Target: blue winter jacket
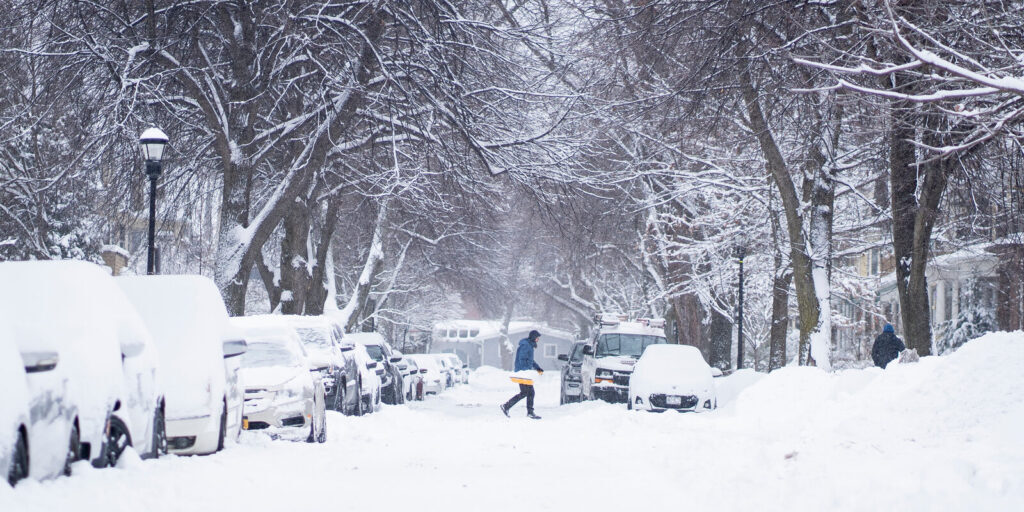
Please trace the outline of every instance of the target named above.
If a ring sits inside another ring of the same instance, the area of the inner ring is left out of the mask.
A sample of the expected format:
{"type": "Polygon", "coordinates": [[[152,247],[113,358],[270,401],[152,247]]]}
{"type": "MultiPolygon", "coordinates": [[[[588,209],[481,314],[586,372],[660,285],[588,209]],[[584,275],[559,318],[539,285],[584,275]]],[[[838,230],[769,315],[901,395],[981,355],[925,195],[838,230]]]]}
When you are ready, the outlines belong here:
{"type": "Polygon", "coordinates": [[[532,370],[543,371],[534,361],[534,350],[537,344],[525,337],[524,339],[520,340],[516,354],[514,371],[532,370]]]}

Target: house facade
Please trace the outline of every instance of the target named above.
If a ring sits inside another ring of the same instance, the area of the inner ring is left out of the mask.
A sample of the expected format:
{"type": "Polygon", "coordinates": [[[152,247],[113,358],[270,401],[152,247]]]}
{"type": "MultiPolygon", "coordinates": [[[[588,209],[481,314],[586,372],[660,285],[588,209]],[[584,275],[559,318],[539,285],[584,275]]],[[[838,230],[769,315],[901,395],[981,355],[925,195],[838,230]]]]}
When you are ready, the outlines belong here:
{"type": "MultiPolygon", "coordinates": [[[[511,370],[512,361],[502,361],[501,321],[456,319],[439,322],[434,326],[430,344],[430,353],[455,353],[472,368],[487,366],[511,370]]],[[[563,363],[556,358],[560,354],[567,354],[571,348],[575,338],[572,333],[549,327],[546,323],[527,320],[509,322],[508,336],[513,354],[518,341],[526,337],[531,330],[537,330],[542,334],[535,352],[535,361],[546,370],[560,369],[563,363]]]]}

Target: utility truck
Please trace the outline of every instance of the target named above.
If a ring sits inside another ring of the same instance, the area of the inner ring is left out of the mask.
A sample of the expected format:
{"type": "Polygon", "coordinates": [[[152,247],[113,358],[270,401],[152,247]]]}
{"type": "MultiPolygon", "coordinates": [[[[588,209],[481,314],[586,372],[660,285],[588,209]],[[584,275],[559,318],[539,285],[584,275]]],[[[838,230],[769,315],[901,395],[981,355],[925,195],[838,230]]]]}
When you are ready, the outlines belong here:
{"type": "Polygon", "coordinates": [[[629,383],[634,366],[646,347],[651,345],[667,343],[664,331],[664,320],[643,318],[630,321],[628,316],[619,314],[601,314],[594,319],[597,326],[594,336],[583,348],[583,362],[581,367],[582,387],[582,395],[585,399],[624,403],[628,401],[629,383]]]}

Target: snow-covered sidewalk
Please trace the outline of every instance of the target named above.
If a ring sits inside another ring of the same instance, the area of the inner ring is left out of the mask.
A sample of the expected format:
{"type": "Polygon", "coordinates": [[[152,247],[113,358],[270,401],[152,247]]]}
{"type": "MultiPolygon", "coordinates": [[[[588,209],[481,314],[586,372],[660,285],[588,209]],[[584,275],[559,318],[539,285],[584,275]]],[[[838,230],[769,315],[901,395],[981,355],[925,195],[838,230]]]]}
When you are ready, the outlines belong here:
{"type": "Polygon", "coordinates": [[[948,358],[926,358],[917,364],[827,374],[812,368],[788,368],[766,377],[744,372],[720,380],[720,410],[704,414],[655,414],[626,412],[625,407],[592,402],[558,407],[558,373],[546,372],[538,386],[537,421],[526,419],[522,403],[512,410],[512,420],[502,416],[497,406],[518,390],[505,373],[486,368],[473,374],[471,384],[408,406],[386,407],[378,414],[357,418],[330,414],[327,445],[272,442],[257,434],[246,434],[240,443],[215,456],[123,462],[119,469],[95,470],[80,462],[73,477],[44,482],[24,481],[14,490],[0,483],[0,511],[89,510],[119,511],[204,510],[374,510],[460,511],[497,510],[817,510],[1024,510],[1024,333],[990,335],[970,343],[948,358]]]}

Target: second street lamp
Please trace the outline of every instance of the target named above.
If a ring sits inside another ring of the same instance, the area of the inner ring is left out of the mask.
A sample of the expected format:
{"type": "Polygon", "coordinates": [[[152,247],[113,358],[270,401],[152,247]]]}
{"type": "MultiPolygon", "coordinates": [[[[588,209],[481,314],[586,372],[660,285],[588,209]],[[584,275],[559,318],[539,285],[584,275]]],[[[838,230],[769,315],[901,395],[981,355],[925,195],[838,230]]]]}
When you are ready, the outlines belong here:
{"type": "Polygon", "coordinates": [[[735,256],[738,260],[739,266],[738,300],[737,315],[738,332],[737,349],[737,369],[742,369],[744,362],[743,322],[744,277],[743,270],[743,261],[745,256],[746,250],[742,244],[735,247],[735,256]]]}
{"type": "Polygon", "coordinates": [[[155,229],[157,181],[162,172],[161,162],[165,146],[168,141],[167,135],[158,128],[152,127],[145,130],[141,135],[139,141],[145,161],[147,175],[150,181],[150,204],[148,234],[147,274],[155,274],[155,229]]]}

